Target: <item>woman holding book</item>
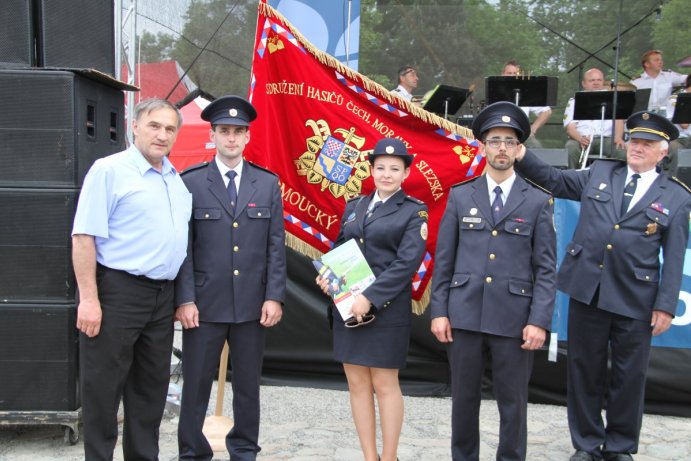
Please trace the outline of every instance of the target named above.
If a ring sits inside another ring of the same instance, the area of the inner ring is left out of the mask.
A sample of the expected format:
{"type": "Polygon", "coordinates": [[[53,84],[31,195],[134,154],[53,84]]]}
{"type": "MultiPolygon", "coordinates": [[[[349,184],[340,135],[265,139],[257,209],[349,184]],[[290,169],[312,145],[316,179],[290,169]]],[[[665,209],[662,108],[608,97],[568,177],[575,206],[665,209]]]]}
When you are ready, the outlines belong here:
{"type": "MultiPolygon", "coordinates": [[[[342,362],[348,383],[352,413],[365,461],[395,461],[403,419],[403,399],[398,379],[399,369],[405,366],[408,349],[412,318],[411,300],[412,290],[412,278],[419,266],[424,253],[427,236],[427,207],[423,202],[405,194],[400,187],[409,174],[413,156],[408,153],[404,143],[397,139],[385,138],[376,143],[370,159],[376,190],[371,195],[354,198],[347,203],[336,242],[336,247],[354,238],[377,279],[354,298],[351,318],[345,318],[333,307],[334,356],[336,360],[342,362]],[[377,455],[376,440],[375,393],[379,410],[383,445],[381,459],[377,455]]],[[[328,294],[328,280],[317,277],[317,284],[328,294]]]]}

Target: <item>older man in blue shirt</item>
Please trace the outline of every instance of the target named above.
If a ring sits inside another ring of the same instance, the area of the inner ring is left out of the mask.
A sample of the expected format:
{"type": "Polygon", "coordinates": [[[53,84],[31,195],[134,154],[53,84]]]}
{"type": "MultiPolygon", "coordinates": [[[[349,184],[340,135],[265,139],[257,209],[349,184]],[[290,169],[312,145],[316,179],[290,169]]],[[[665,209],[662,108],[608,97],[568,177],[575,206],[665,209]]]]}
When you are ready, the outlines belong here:
{"type": "Polygon", "coordinates": [[[180,112],[167,101],[152,99],[137,104],[133,116],[134,144],[128,149],[96,161],[86,176],[80,197],[73,227],[73,263],[79,291],[77,327],[80,331],[80,374],[86,460],[112,460],[118,433],[117,413],[121,398],[124,405],[123,449],[125,460],[158,460],[158,432],[166,401],[173,336],[173,313],[174,280],[186,255],[188,224],[191,213],[191,197],[180,177],[166,157],[173,145],[182,122],[180,112]]]}

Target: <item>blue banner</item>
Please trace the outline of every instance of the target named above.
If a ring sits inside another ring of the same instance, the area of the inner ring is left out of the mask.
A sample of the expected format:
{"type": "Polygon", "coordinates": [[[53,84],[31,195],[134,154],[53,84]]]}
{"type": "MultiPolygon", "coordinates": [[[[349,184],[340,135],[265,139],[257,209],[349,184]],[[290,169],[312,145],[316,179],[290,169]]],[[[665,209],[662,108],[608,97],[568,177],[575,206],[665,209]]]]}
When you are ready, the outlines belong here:
{"type": "MultiPolygon", "coordinates": [[[[675,318],[670,329],[661,335],[654,337],[652,342],[653,346],[681,348],[691,348],[691,247],[687,247],[684,267],[682,284],[675,318]]],[[[554,212],[555,224],[557,231],[557,246],[558,264],[560,264],[565,252],[566,246],[570,241],[575,230],[581,203],[568,200],[556,199],[554,212]]],[[[568,296],[559,291],[557,297],[553,319],[553,332],[557,332],[559,340],[567,340],[568,302],[568,296]]]]}
{"type": "Polygon", "coordinates": [[[358,70],[360,14],[360,0],[269,0],[269,4],[281,13],[317,48],[333,56],[347,66],[356,71],[358,70]],[[350,28],[346,27],[350,16],[350,28]]]}

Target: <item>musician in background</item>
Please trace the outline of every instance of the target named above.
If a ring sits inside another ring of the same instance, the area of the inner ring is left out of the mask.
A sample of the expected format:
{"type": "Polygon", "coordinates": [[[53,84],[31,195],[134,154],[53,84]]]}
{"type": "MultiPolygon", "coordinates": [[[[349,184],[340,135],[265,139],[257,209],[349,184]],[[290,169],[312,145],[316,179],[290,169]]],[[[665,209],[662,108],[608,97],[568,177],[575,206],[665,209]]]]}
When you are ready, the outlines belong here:
{"type": "Polygon", "coordinates": [[[663,70],[663,65],[662,52],[658,50],[649,50],[642,55],[641,62],[644,71],[639,78],[632,80],[631,83],[639,89],[651,89],[648,108],[649,111],[657,112],[664,116],[668,97],[672,94],[673,87],[684,85],[686,81],[686,76],[670,70],[663,70]]]}
{"type": "MultiPolygon", "coordinates": [[[[537,141],[536,135],[538,131],[548,120],[552,113],[551,107],[546,106],[521,106],[521,108],[529,118],[531,113],[532,113],[536,116],[531,124],[531,131],[530,135],[524,143],[525,146],[529,148],[541,148],[542,146],[538,139],[537,141]]],[[[509,60],[504,64],[501,76],[521,76],[521,69],[519,64],[514,60],[509,60]]]]}
{"type": "Polygon", "coordinates": [[[394,89],[392,91],[396,96],[418,105],[421,105],[420,99],[414,98],[412,93],[417,87],[419,78],[415,69],[411,66],[407,65],[402,67],[398,71],[398,86],[394,89]]]}
{"type": "MultiPolygon", "coordinates": [[[[675,125],[679,131],[679,137],[669,143],[669,151],[667,156],[662,159],[660,165],[665,172],[670,176],[676,176],[678,168],[678,152],[680,148],[691,149],[691,125],[688,123],[675,125]]],[[[678,94],[674,94],[667,98],[666,115],[671,121],[675,112],[675,108],[678,94]]],[[[685,88],[681,93],[691,93],[691,73],[686,77],[685,88]]]]}
{"type": "MultiPolygon", "coordinates": [[[[563,123],[567,134],[569,138],[566,144],[569,158],[568,163],[569,168],[581,168],[581,156],[587,153],[591,155],[600,154],[600,138],[602,134],[603,152],[603,157],[625,159],[625,144],[623,138],[624,129],[622,120],[616,120],[614,143],[615,149],[611,148],[612,124],[611,120],[574,120],[575,98],[570,98],[565,109],[563,123]]],[[[602,71],[596,68],[592,68],[585,72],[582,82],[583,91],[604,91],[604,75],[602,71]]]]}

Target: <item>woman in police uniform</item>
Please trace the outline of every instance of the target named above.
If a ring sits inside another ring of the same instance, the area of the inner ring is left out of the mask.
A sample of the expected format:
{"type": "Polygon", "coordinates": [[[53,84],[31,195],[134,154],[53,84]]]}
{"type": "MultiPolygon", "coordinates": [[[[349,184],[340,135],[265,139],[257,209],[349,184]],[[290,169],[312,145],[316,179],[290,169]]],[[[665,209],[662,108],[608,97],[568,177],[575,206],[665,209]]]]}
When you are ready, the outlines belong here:
{"type": "MultiPolygon", "coordinates": [[[[425,249],[427,234],[427,207],[420,201],[405,194],[400,186],[408,176],[413,158],[399,139],[385,138],[377,143],[370,157],[374,182],[376,189],[372,194],[352,199],[346,205],[335,247],[353,238],[358,243],[376,278],[375,282],[354,299],[352,319],[343,319],[334,307],[334,359],[342,362],[348,382],[353,418],[366,461],[377,461],[374,395],[376,393],[380,416],[383,444],[381,461],[395,461],[403,418],[403,400],[398,379],[398,372],[406,363],[412,317],[411,308],[412,278],[418,268],[425,249]]],[[[317,276],[317,282],[324,292],[328,292],[328,281],[317,276]]]]}

